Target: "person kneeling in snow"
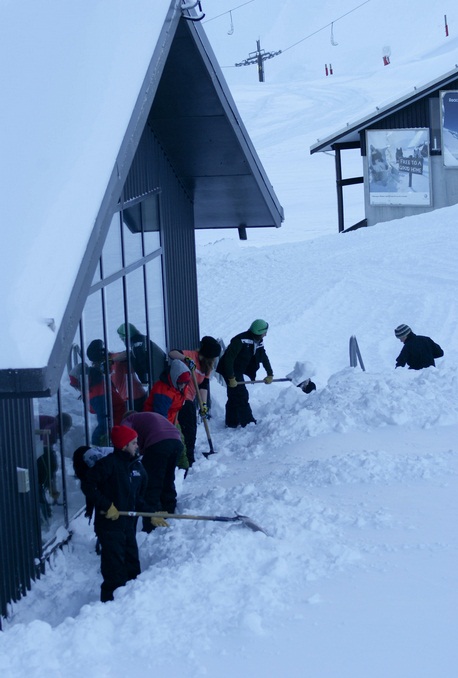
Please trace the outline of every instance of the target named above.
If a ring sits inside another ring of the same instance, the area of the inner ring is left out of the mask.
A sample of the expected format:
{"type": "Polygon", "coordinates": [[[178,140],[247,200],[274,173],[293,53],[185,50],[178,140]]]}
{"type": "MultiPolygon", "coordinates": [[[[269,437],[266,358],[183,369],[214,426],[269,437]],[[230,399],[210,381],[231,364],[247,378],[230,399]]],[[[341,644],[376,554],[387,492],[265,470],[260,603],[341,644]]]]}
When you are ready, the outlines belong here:
{"type": "Polygon", "coordinates": [[[441,347],[437,344],[429,337],[414,334],[408,325],[402,324],[397,327],[394,331],[396,336],[404,345],[399,355],[396,360],[396,367],[403,367],[407,364],[410,369],[418,370],[432,366],[435,366],[435,359],[443,356],[444,352],[441,347]]]}
{"type": "MultiPolygon", "coordinates": [[[[144,499],[147,483],[147,474],[140,461],[138,453],[137,432],[126,426],[114,426],[111,432],[111,439],[114,446],[114,451],[101,459],[87,472],[86,477],[82,482],[82,489],[87,498],[95,507],[95,530],[101,546],[101,572],[103,577],[100,600],[104,602],[112,600],[114,591],[136,577],[141,572],[136,537],[136,521],[132,517],[120,515],[119,511],[150,511],[144,499]]],[[[151,517],[152,526],[169,526],[162,517],[151,517]]]]}

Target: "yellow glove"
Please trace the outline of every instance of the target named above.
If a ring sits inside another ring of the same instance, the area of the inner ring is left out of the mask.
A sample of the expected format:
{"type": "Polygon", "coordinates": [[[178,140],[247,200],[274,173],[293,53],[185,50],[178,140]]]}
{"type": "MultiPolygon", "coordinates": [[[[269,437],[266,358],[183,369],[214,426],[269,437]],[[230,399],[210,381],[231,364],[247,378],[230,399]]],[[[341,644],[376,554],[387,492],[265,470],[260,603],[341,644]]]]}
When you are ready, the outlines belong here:
{"type": "Polygon", "coordinates": [[[269,375],[265,377],[263,381],[264,381],[265,384],[271,384],[273,380],[273,375],[269,375]]]}
{"type": "Polygon", "coordinates": [[[232,388],[236,387],[238,385],[235,377],[230,377],[228,381],[228,386],[232,388]]]}
{"type": "Polygon", "coordinates": [[[195,370],[196,369],[196,365],[195,363],[190,357],[186,356],[184,359],[184,361],[187,366],[191,372],[195,370]]]}
{"type": "Polygon", "coordinates": [[[112,520],[117,520],[119,517],[119,512],[117,508],[115,507],[113,503],[112,503],[105,515],[106,518],[112,520]]]}
{"type": "Polygon", "coordinates": [[[159,515],[151,517],[151,523],[155,528],[158,527],[169,527],[169,525],[163,517],[159,515]]]}

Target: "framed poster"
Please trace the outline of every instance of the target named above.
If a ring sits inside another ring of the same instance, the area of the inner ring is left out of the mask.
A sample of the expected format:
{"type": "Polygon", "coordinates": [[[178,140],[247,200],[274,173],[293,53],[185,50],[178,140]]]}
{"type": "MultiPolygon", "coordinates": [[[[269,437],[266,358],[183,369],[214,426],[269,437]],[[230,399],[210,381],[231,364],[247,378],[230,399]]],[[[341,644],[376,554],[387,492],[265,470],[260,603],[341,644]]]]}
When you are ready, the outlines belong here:
{"type": "Polygon", "coordinates": [[[366,130],[366,143],[369,180],[369,187],[370,205],[391,206],[431,206],[431,190],[429,144],[429,128],[414,128],[412,129],[375,130],[366,130]]]}
{"type": "Polygon", "coordinates": [[[452,91],[444,91],[440,92],[441,111],[441,124],[442,152],[443,162],[445,167],[458,167],[458,90],[452,91]]]}

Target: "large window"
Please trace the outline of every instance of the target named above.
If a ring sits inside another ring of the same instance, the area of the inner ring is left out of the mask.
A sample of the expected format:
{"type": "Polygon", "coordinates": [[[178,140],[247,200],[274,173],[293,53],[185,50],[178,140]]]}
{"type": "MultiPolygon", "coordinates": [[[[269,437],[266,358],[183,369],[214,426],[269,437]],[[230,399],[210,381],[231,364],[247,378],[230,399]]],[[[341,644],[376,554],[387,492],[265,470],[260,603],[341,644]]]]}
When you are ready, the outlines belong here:
{"type": "Polygon", "coordinates": [[[73,470],[72,460],[74,451],[81,446],[110,446],[110,427],[119,422],[127,409],[140,409],[151,386],[165,366],[166,335],[159,222],[159,196],[155,194],[114,214],[100,259],[68,359],[68,365],[62,377],[59,393],[53,398],[36,400],[37,461],[40,465],[40,501],[44,542],[52,537],[57,527],[73,517],[84,504],[84,499],[73,470]]]}

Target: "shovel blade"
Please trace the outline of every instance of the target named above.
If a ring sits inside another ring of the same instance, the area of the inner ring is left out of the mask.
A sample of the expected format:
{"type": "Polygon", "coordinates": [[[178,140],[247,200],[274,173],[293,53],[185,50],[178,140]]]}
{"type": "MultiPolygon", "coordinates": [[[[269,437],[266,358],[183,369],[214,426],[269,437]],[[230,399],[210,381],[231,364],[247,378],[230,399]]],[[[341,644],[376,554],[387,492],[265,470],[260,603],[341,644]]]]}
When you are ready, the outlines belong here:
{"type": "Polygon", "coordinates": [[[259,531],[263,533],[267,536],[270,536],[267,532],[247,516],[240,514],[236,513],[236,519],[241,521],[242,522],[249,528],[256,532],[259,531]]]}

